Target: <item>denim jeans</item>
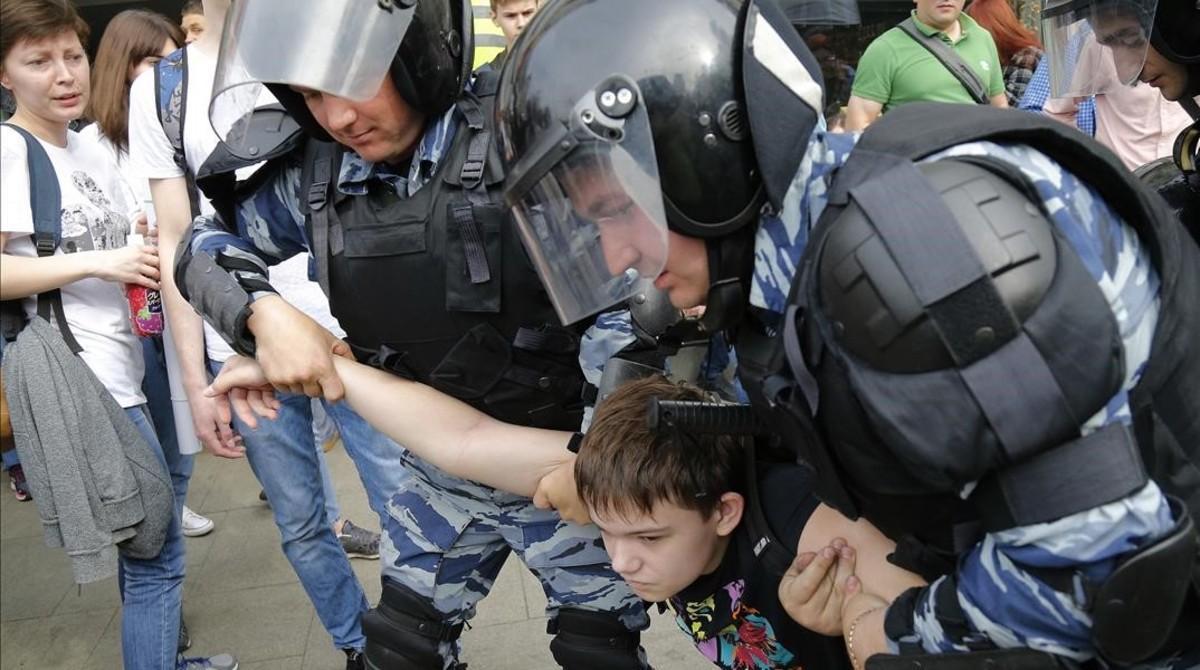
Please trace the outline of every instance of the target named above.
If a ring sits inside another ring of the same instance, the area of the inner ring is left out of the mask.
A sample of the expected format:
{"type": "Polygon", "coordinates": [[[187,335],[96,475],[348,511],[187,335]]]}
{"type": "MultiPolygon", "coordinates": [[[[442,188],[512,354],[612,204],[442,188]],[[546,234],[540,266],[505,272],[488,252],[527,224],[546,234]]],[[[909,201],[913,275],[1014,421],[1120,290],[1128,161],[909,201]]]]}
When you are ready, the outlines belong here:
{"type": "MultiPolygon", "coordinates": [[[[186,502],[188,486],[194,467],[194,456],[180,454],[165,357],[163,350],[164,343],[161,337],[142,338],[145,368],[142,389],[147,399],[147,406],[159,439],[173,486],[177,513],[182,519],[182,507],[186,502]]],[[[185,430],[193,430],[192,426],[185,426],[185,430]]]]}
{"type": "MultiPolygon", "coordinates": [[[[165,544],[157,557],[143,561],[120,556],[122,610],[122,647],[125,670],[175,670],[185,564],[184,543],[178,514],[174,514],[168,530],[165,544]]],[[[162,458],[162,450],[145,405],[126,408],[126,413],[155,452],[162,458]]]]}
{"type": "MultiPolygon", "coordinates": [[[[302,395],[279,394],[280,408],[277,420],[260,420],[257,429],[251,429],[235,418],[235,428],[243,437],[249,464],[267,495],[281,536],[283,550],[309,596],[319,617],[338,648],[362,649],[365,643],[358,617],[370,607],[327,518],[320,461],[323,457],[313,438],[311,399],[302,395]]],[[[325,409],[338,428],[348,454],[355,463],[372,508],[378,514],[386,514],[386,503],[391,494],[399,488],[406,475],[401,463],[404,449],[373,429],[344,404],[325,404],[325,409]]],[[[220,364],[209,362],[212,373],[219,372],[220,364]]]]}
{"type": "Polygon", "coordinates": [[[318,456],[321,472],[327,522],[332,525],[342,516],[337,502],[335,489],[324,452],[324,443],[338,434],[336,426],[326,412],[321,400],[312,398],[311,403],[313,415],[313,433],[315,446],[318,456]]]}

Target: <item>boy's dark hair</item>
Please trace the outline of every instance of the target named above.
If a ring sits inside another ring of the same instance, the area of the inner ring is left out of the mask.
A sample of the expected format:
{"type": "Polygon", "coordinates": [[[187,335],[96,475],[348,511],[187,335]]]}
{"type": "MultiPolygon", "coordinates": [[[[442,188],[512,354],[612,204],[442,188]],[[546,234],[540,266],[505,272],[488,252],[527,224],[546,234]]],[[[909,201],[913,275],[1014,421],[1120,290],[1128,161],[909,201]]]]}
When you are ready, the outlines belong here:
{"type": "Polygon", "coordinates": [[[714,512],[723,492],[740,491],[743,468],[743,452],[739,439],[731,436],[697,435],[677,431],[661,435],[647,424],[647,408],[651,399],[709,401],[712,397],[693,385],[671,381],[660,375],[627,383],[598,405],[593,423],[582,441],[575,469],[577,487],[581,498],[590,508],[627,518],[638,513],[649,514],[656,502],[665,501],[696,511],[707,519],[714,512]]]}
{"type": "Polygon", "coordinates": [[[73,4],[68,0],[5,0],[0,5],[0,64],[4,60],[15,45],[23,40],[39,40],[54,37],[65,31],[73,31],[78,37],[81,44],[86,48],[89,32],[88,24],[78,15],[73,4]]]}
{"type": "Polygon", "coordinates": [[[186,0],[183,5],[181,12],[181,19],[189,15],[204,15],[202,0],[186,0]]]}

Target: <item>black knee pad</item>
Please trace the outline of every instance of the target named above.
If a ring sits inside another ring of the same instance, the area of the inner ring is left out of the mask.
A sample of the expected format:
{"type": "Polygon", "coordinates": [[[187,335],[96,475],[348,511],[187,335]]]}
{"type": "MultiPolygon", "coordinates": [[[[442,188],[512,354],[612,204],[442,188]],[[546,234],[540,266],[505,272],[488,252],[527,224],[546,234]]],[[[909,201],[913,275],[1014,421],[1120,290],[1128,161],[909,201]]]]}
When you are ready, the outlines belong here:
{"type": "Polygon", "coordinates": [[[441,642],[455,642],[461,633],[463,624],[450,625],[443,623],[443,615],[436,610],[430,601],[421,597],[410,589],[384,577],[382,595],[378,606],[362,615],[362,624],[366,642],[364,657],[368,670],[442,670],[444,661],[439,649],[441,642]]]}
{"type": "Polygon", "coordinates": [[[615,614],[571,609],[560,609],[556,617],[548,623],[547,632],[556,635],[549,645],[554,659],[565,670],[642,670],[647,667],[643,661],[640,646],[640,632],[627,630],[615,614]]]}

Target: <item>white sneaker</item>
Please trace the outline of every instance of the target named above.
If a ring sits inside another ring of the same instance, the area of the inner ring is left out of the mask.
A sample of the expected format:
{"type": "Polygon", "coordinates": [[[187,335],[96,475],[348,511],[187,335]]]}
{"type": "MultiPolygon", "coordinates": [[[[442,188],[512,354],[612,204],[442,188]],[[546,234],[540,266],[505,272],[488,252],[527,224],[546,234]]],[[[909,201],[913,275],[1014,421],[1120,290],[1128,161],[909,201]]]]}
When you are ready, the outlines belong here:
{"type": "Polygon", "coordinates": [[[196,513],[185,505],[182,514],[182,532],[184,536],[191,537],[197,537],[205,535],[211,532],[215,526],[214,522],[210,519],[196,513]]]}

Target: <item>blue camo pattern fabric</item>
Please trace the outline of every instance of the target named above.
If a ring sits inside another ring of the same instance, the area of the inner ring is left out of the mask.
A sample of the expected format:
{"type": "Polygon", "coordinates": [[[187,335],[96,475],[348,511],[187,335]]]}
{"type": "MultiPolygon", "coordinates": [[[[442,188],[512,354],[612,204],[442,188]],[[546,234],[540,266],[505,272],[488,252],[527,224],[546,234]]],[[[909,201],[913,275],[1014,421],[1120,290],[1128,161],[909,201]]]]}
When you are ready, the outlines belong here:
{"type": "MultiPolygon", "coordinates": [[[[1090,621],[1082,596],[1058,593],[1032,575],[1028,568],[1072,569],[1077,579],[1103,580],[1112,572],[1116,559],[1165,535],[1173,525],[1166,499],[1153,482],[1143,489],[1122,500],[1052,522],[989,534],[961,560],[957,574],[936,581],[921,592],[914,616],[913,639],[889,640],[893,651],[919,649],[930,653],[966,651],[982,642],[1002,647],[1030,646],[1078,661],[1094,658],[1097,653],[1090,639],[1090,621]],[[939,619],[937,592],[945,588],[957,588],[956,598],[974,632],[966,639],[950,639],[939,619]]],[[[1146,364],[1159,310],[1159,279],[1134,231],[1091,189],[1045,155],[1029,147],[977,142],[961,145],[929,158],[933,160],[956,155],[987,155],[1014,164],[1032,181],[1059,231],[1075,249],[1109,301],[1122,331],[1127,369],[1124,386],[1106,407],[1083,426],[1085,433],[1116,421],[1129,423],[1128,391],[1136,384],[1146,364]]],[[[844,163],[859,135],[817,133],[813,137],[777,217],[764,218],[756,239],[756,263],[751,298],[754,305],[780,315],[811,229],[825,208],[829,174],[844,163]]],[[[1171,667],[1170,660],[1154,667],[1171,667]]]]}
{"type": "MultiPolygon", "coordinates": [[[[641,601],[612,569],[597,528],[563,522],[555,512],[536,509],[530,500],[449,475],[410,454],[398,465],[413,474],[388,502],[381,540],[381,572],[430,600],[452,625],[472,618],[476,603],[488,593],[505,558],[514,550],[540,580],[547,595],[549,616],[562,606],[614,614],[630,630],[639,631],[649,627],[649,618],[641,601]]],[[[297,162],[285,166],[239,207],[235,233],[213,217],[198,217],[191,243],[193,253],[222,254],[250,261],[261,271],[233,273],[267,280],[267,267],[309,250],[299,196],[302,166],[297,162]]],[[[376,179],[391,186],[400,197],[409,197],[429,181],[452,144],[458,113],[453,109],[426,130],[407,175],[399,175],[348,152],[343,160],[338,183],[339,191],[348,195],[364,194],[368,180],[376,179]]],[[[458,657],[458,643],[440,644],[446,668],[454,667],[458,657]]],[[[597,337],[617,343],[616,332],[601,334],[597,337]]]]}

